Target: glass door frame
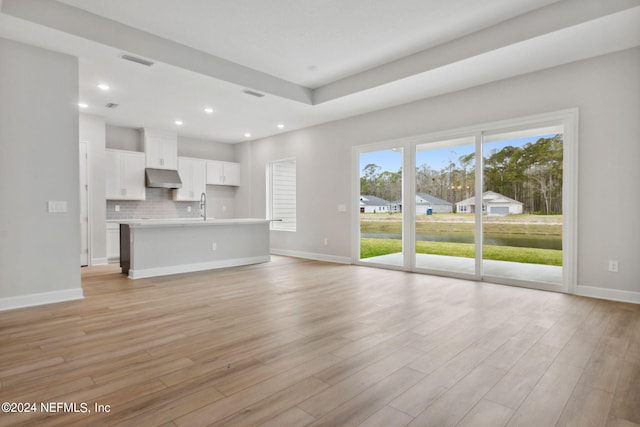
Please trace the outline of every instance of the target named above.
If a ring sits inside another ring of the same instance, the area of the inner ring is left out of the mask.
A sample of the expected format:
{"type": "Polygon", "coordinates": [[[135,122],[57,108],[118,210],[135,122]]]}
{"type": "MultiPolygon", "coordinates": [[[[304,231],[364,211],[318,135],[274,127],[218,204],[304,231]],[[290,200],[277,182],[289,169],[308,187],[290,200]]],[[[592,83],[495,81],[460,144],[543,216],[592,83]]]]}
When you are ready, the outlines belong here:
{"type": "Polygon", "coordinates": [[[362,145],[352,146],[352,219],[351,223],[352,235],[352,262],[356,264],[465,279],[511,285],[567,293],[575,293],[577,278],[577,220],[578,198],[578,122],[579,112],[577,108],[563,110],[471,126],[457,129],[362,145]],[[425,143],[449,140],[465,137],[474,137],[476,145],[475,174],[475,196],[482,195],[484,168],[482,150],[485,137],[498,134],[561,126],[563,135],[563,217],[562,224],[563,260],[562,285],[550,285],[537,282],[507,279],[484,275],[482,263],[482,243],[483,236],[482,209],[475,209],[475,271],[473,275],[431,270],[416,267],[415,210],[415,173],[416,145],[425,143]],[[362,262],[360,258],[360,236],[359,197],[360,187],[359,154],[367,152],[394,148],[403,148],[402,191],[403,209],[402,214],[403,266],[395,267],[362,262]]]}
{"type": "Polygon", "coordinates": [[[410,258],[411,254],[411,244],[408,239],[413,240],[409,234],[407,225],[411,219],[410,214],[410,210],[415,202],[411,202],[411,207],[407,206],[406,194],[408,194],[407,181],[407,157],[411,156],[410,151],[411,146],[410,142],[413,138],[405,139],[391,140],[357,146],[352,147],[352,175],[351,179],[352,183],[352,200],[351,211],[353,214],[351,218],[352,240],[351,238],[352,258],[352,262],[359,265],[381,268],[405,271],[412,271],[406,266],[411,266],[413,262],[410,258]],[[360,207],[359,203],[360,197],[360,154],[377,151],[388,150],[394,150],[402,148],[402,193],[401,197],[402,203],[402,244],[403,266],[398,266],[367,261],[362,261],[360,257],[360,207]]]}
{"type": "MultiPolygon", "coordinates": [[[[474,211],[474,223],[475,269],[473,274],[441,270],[436,270],[418,267],[417,264],[416,241],[415,236],[416,231],[415,210],[415,206],[412,206],[413,215],[411,219],[409,232],[411,233],[413,252],[410,254],[411,258],[411,262],[409,271],[427,274],[471,280],[480,281],[482,278],[481,268],[482,256],[482,241],[479,237],[482,233],[482,209],[474,211]]],[[[464,139],[473,139],[475,144],[475,168],[482,164],[478,151],[482,144],[480,144],[482,136],[481,132],[470,128],[435,133],[423,136],[418,139],[414,139],[410,149],[412,154],[410,170],[414,174],[416,169],[416,149],[417,145],[464,139]]],[[[410,185],[409,194],[416,195],[415,175],[413,175],[408,180],[410,185]]],[[[474,194],[482,194],[477,192],[482,189],[482,180],[478,179],[476,171],[474,190],[474,194]]],[[[415,204],[415,197],[411,197],[412,200],[415,204]]]]}

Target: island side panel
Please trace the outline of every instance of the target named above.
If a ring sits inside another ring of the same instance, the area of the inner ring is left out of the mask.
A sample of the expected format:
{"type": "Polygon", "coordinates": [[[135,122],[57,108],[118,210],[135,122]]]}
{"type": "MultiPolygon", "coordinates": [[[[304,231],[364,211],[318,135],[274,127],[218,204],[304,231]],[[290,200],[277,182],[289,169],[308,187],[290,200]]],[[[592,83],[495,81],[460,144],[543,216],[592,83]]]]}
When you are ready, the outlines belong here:
{"type": "Polygon", "coordinates": [[[149,277],[186,272],[243,265],[269,261],[269,223],[221,224],[211,225],[184,226],[131,227],[131,264],[129,272],[129,278],[149,277]]]}

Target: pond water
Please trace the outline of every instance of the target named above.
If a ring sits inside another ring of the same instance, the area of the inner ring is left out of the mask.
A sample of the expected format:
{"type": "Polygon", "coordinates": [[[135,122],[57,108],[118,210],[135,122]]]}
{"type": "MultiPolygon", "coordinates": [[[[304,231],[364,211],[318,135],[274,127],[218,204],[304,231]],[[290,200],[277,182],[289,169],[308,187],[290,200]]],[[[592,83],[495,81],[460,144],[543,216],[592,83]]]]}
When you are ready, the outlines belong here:
{"type": "MultiPolygon", "coordinates": [[[[561,237],[553,236],[527,236],[507,234],[484,234],[484,244],[488,245],[518,247],[562,250],[562,241],[561,237]]],[[[435,233],[431,234],[422,234],[416,235],[416,240],[421,241],[452,242],[453,243],[474,243],[474,235],[465,233],[435,233]]],[[[397,239],[401,239],[401,234],[387,234],[361,233],[361,237],[370,238],[397,239]]]]}

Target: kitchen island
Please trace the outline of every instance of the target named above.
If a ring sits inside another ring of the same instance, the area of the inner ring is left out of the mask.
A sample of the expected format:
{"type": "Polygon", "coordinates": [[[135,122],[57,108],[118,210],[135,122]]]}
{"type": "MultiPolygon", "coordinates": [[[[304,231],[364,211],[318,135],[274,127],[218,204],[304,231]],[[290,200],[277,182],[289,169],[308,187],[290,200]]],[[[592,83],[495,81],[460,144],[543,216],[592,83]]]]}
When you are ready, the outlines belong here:
{"type": "Polygon", "coordinates": [[[143,220],[120,223],[120,264],[123,272],[131,279],[135,279],[260,263],[270,261],[269,246],[269,220],[245,218],[244,219],[196,220],[143,220]]]}

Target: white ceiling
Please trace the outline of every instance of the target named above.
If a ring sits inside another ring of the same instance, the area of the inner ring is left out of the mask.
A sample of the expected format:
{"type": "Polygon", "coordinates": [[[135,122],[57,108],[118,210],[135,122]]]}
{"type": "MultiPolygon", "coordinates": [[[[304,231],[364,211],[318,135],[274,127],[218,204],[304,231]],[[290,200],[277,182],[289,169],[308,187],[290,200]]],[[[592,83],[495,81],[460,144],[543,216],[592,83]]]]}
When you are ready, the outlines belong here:
{"type": "Polygon", "coordinates": [[[245,131],[254,139],[376,110],[594,56],[640,45],[640,1],[628,1],[622,6],[596,0],[447,0],[398,0],[393,2],[364,0],[81,0],[1,0],[0,36],[77,56],[80,64],[80,100],[89,103],[88,113],[104,116],[108,123],[131,127],[149,127],[175,130],[182,135],[232,143],[246,140],[245,131]],[[121,60],[121,53],[130,53],[156,62],[151,68],[121,60]],[[245,88],[266,94],[261,98],[250,97],[242,92],[245,88]],[[112,89],[104,93],[96,88],[97,82],[108,82],[112,89]],[[202,111],[205,106],[211,106],[215,112],[209,116],[202,111]],[[119,104],[117,109],[104,108],[107,101],[119,104]],[[178,118],[185,123],[178,128],[173,122],[178,118]],[[280,122],[286,126],[281,130],[275,126],[280,122]],[[585,1],[596,6],[585,8],[585,1]]]}
{"type": "Polygon", "coordinates": [[[159,36],[301,85],[313,88],[460,37],[557,0],[484,0],[459,0],[453,1],[431,0],[405,0],[383,1],[359,0],[153,0],[59,0],[66,3],[159,36]]]}

